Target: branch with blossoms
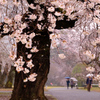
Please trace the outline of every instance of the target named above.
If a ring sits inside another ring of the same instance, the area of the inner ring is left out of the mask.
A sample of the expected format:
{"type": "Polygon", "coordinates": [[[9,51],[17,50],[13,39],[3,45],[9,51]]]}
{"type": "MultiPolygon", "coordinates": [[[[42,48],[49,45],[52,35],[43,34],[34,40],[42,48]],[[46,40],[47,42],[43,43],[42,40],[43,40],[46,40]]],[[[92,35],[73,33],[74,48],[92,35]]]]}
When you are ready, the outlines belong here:
{"type": "MultiPolygon", "coordinates": [[[[28,11],[24,14],[23,15],[19,14],[15,15],[15,17],[10,19],[11,18],[4,18],[4,23],[3,21],[0,25],[0,29],[1,37],[8,35],[12,38],[14,38],[15,41],[17,45],[17,56],[13,50],[12,49],[10,56],[12,60],[15,60],[15,64],[14,65],[18,73],[22,72],[27,75],[24,81],[24,82],[31,81],[33,81],[32,82],[36,80],[36,78],[34,78],[38,75],[35,73],[31,73],[31,69],[33,69],[34,65],[33,60],[32,60],[36,54],[42,50],[43,50],[43,47],[38,49],[38,46],[36,45],[40,44],[39,41],[35,41],[36,38],[40,36],[40,37],[43,36],[47,35],[51,37],[49,38],[52,39],[53,43],[56,39],[55,38],[51,38],[54,35],[52,34],[51,36],[50,34],[54,31],[55,28],[59,28],[59,29],[63,28],[67,28],[68,26],[64,24],[65,25],[60,24],[60,26],[58,26],[62,21],[59,21],[64,19],[63,24],[64,22],[67,24],[69,23],[71,28],[73,26],[76,20],[75,19],[72,23],[70,19],[68,22],[66,15],[67,17],[69,13],[70,15],[72,11],[73,13],[74,8],[73,10],[70,9],[70,12],[65,12],[67,11],[63,10],[65,8],[64,4],[62,5],[56,5],[55,6],[56,2],[51,2],[53,3],[40,4],[36,3],[32,4],[29,5],[29,11],[28,11]],[[23,53],[24,52],[26,53],[23,53]]],[[[59,54],[59,57],[62,59],[66,57],[62,54],[59,54]]],[[[1,4],[3,5],[8,2],[2,1],[1,4]]],[[[53,46],[56,45],[56,42],[55,42],[53,46]]],[[[58,36],[56,35],[55,35],[56,37],[58,36]]],[[[16,0],[14,2],[16,1],[17,2],[16,0]]]]}
{"type": "Polygon", "coordinates": [[[87,16],[84,18],[86,18],[83,23],[80,24],[79,22],[78,25],[83,25],[81,29],[82,29],[80,39],[80,47],[81,45],[80,52],[80,57],[83,63],[85,63],[87,67],[86,70],[90,72],[91,74],[91,72],[94,73],[95,77],[99,74],[100,68],[100,56],[99,58],[100,52],[99,52],[100,50],[99,45],[100,41],[99,43],[100,39],[99,41],[100,34],[99,36],[100,32],[99,33],[100,28],[100,11],[99,7],[100,5],[100,1],[98,0],[86,0],[88,1],[84,2],[84,7],[86,7],[86,14],[83,16],[87,16]]]}

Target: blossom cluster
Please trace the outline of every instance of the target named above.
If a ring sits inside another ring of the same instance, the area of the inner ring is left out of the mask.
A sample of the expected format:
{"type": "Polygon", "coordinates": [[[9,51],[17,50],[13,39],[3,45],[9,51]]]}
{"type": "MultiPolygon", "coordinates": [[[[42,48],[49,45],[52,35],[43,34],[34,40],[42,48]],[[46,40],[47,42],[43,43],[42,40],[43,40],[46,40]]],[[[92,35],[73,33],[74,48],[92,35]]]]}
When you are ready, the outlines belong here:
{"type": "Polygon", "coordinates": [[[92,59],[95,59],[95,54],[92,54],[91,51],[88,50],[83,53],[83,54],[87,56],[92,59]]]}
{"type": "Polygon", "coordinates": [[[58,54],[58,55],[61,59],[65,59],[66,57],[63,53],[62,54],[58,54]]]}
{"type": "MultiPolygon", "coordinates": [[[[5,5],[9,2],[6,0],[0,0],[0,4],[3,5],[5,5]]],[[[13,0],[13,4],[16,6],[19,6],[17,5],[21,4],[19,0],[19,3],[17,0],[13,0]]]]}
{"type": "Polygon", "coordinates": [[[60,34],[56,34],[52,33],[54,34],[50,34],[50,38],[52,41],[51,47],[53,48],[57,48],[57,47],[59,44],[59,39],[61,38],[60,34]]]}
{"type": "Polygon", "coordinates": [[[29,75],[29,77],[24,79],[23,81],[26,82],[29,80],[29,81],[34,82],[36,79],[37,74],[35,73],[33,73],[29,75]]]}
{"type": "Polygon", "coordinates": [[[87,35],[91,34],[90,33],[86,31],[82,31],[84,32],[81,34],[87,35]]]}
{"type": "Polygon", "coordinates": [[[96,38],[96,40],[91,43],[95,46],[97,46],[97,44],[100,44],[100,38],[96,38]]]}
{"type": "Polygon", "coordinates": [[[87,67],[86,70],[90,72],[94,72],[95,70],[95,68],[90,66],[91,67],[87,67]]]}
{"type": "Polygon", "coordinates": [[[99,74],[95,76],[94,79],[95,80],[99,80],[100,82],[100,75],[99,74]]]}

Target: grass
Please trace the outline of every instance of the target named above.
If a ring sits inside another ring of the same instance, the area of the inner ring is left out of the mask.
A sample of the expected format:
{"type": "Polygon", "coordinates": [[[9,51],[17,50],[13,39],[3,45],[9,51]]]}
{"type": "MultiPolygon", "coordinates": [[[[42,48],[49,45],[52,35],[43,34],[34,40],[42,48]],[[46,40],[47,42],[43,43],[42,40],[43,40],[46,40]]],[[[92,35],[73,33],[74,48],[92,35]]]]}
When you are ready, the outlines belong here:
{"type": "MultiPolygon", "coordinates": [[[[46,91],[50,90],[49,89],[61,87],[62,86],[45,86],[44,89],[46,91]]],[[[58,100],[56,98],[49,94],[46,94],[47,99],[50,100],[58,100]]]]}
{"type": "Polygon", "coordinates": [[[12,91],[12,88],[0,88],[0,91],[12,91]]]}
{"type": "Polygon", "coordinates": [[[54,88],[58,88],[59,87],[60,88],[62,86],[48,86],[46,87],[45,85],[44,90],[47,91],[50,89],[54,88]]]}
{"type": "MultiPolygon", "coordinates": [[[[98,87],[93,87],[92,86],[91,91],[100,92],[100,88],[98,87]]],[[[84,90],[88,90],[86,88],[84,89],[84,87],[80,87],[78,88],[84,90]]]]}
{"type": "Polygon", "coordinates": [[[50,100],[58,100],[52,96],[53,95],[47,94],[46,95],[47,99],[50,100]]]}
{"type": "MultiPolygon", "coordinates": [[[[12,89],[6,88],[0,88],[0,92],[1,90],[0,95],[0,100],[4,100],[8,100],[8,97],[10,99],[12,89]],[[1,92],[4,91],[6,92],[1,92]],[[7,99],[5,99],[5,98],[6,98],[7,99]]],[[[53,96],[49,94],[45,94],[48,100],[57,100],[57,99],[53,97],[53,96]]],[[[48,89],[52,88],[56,88],[56,86],[54,87],[55,86],[51,86],[43,88],[46,90],[44,91],[48,91],[48,89]]]]}

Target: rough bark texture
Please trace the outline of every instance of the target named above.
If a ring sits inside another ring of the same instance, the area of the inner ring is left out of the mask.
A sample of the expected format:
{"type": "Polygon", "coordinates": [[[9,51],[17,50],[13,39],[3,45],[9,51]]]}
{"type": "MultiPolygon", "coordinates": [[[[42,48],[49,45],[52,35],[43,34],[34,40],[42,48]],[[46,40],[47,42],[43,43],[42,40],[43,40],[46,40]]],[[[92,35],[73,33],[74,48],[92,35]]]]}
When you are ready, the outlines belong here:
{"type": "MultiPolygon", "coordinates": [[[[33,62],[35,66],[32,68],[30,73],[34,73],[34,72],[38,74],[39,75],[35,78],[37,78],[35,82],[30,82],[24,83],[23,80],[25,77],[26,76],[22,73],[24,72],[17,73],[19,72],[16,72],[15,77],[15,81],[14,88],[11,99],[9,100],[47,100],[45,96],[44,95],[44,86],[47,80],[47,76],[49,71],[50,64],[49,60],[50,62],[50,57],[49,59],[50,53],[50,42],[49,35],[44,35],[40,36],[36,36],[34,40],[37,44],[39,41],[39,44],[37,45],[39,50],[41,50],[37,53],[33,54],[33,62]]],[[[24,47],[21,43],[18,43],[18,47],[17,52],[18,50],[18,56],[24,56],[27,54],[25,54],[28,50],[27,51],[24,47]]],[[[33,44],[34,46],[34,43],[33,44]]]]}

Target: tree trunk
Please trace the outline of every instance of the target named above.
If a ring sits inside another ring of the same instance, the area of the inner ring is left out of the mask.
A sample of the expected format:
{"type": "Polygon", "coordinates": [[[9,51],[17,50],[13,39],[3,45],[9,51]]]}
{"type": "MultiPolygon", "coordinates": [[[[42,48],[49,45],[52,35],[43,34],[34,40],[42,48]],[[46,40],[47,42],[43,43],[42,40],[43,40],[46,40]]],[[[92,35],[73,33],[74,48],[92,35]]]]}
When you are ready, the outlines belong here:
{"type": "MultiPolygon", "coordinates": [[[[34,65],[34,67],[29,71],[32,73],[37,73],[38,77],[37,75],[36,80],[35,82],[31,82],[29,81],[25,83],[26,82],[23,82],[24,77],[25,79],[25,74],[22,72],[18,73],[17,71],[15,74],[15,80],[13,92],[10,100],[47,100],[44,94],[44,86],[47,80],[47,76],[49,71],[50,63],[50,46],[51,42],[49,38],[49,36],[47,33],[43,35],[38,35],[33,38],[33,44],[32,44],[33,46],[37,45],[37,47],[39,50],[39,52],[35,53],[34,52],[32,58],[34,65]]],[[[18,56],[22,56],[24,57],[26,56],[26,52],[28,52],[29,54],[29,52],[25,47],[25,46],[20,43],[18,43],[17,48],[17,54],[18,56]]]]}

